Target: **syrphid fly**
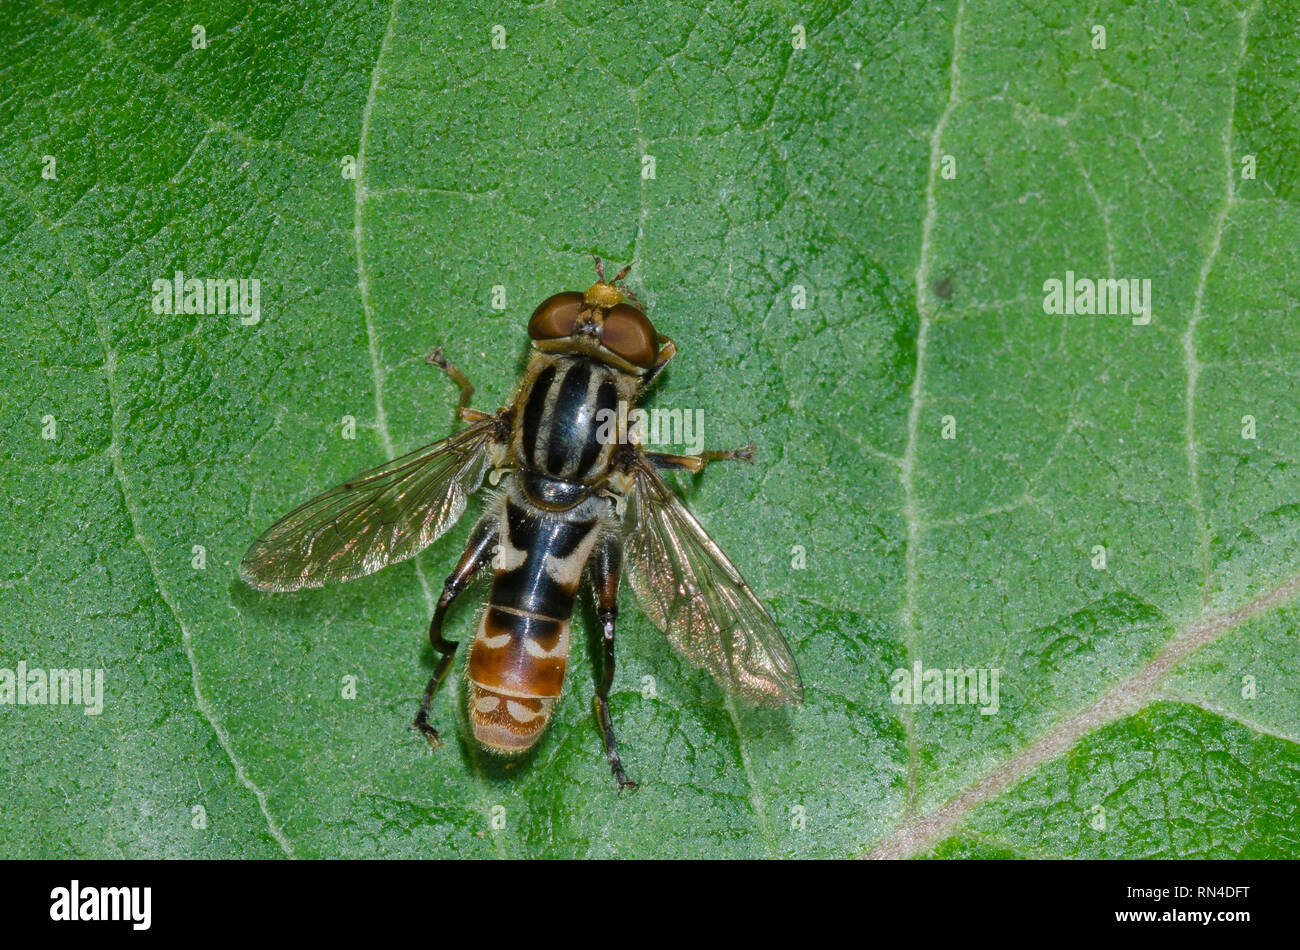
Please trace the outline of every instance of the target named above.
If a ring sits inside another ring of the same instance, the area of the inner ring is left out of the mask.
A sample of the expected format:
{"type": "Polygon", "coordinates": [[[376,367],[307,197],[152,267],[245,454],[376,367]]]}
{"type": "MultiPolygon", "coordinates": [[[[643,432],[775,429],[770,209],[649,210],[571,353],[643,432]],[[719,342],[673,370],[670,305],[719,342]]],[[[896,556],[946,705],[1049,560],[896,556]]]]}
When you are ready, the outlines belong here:
{"type": "Polygon", "coordinates": [[[597,282],[585,291],[554,294],[537,307],[527,327],[532,346],[526,370],[509,405],[492,415],[468,407],[474,388],[438,348],[428,356],[460,386],[459,414],[469,426],[441,441],[363,473],[293,510],[250,546],[240,566],[244,581],[262,591],[289,591],[355,579],[414,556],[453,526],[487,475],[496,486],[455,570],[447,577],[430,623],[429,640],[440,657],[413,724],[437,748],[441,739],[429,720],[431,704],[458,647],[442,634],[447,609],[480,569],[491,564],[494,574],[488,605],[479,617],[468,663],[469,719],[475,740],[493,753],[520,755],[538,742],[561,695],[570,645],[570,618],[584,572],[592,584],[603,649],[603,666],[594,701],[606,755],[619,788],[634,787],[620,761],[608,701],[615,665],[615,627],[619,578],[625,572],[644,612],[688,661],[708,671],[729,693],[763,704],[800,703],[803,691],[795,660],[771,616],[730,561],[659,474],[659,469],[698,472],[715,459],[752,459],[752,448],[680,456],[647,450],[636,440],[609,438],[609,414],[640,399],[677,351],[672,340],[656,331],[638,301],[621,284],[628,266],[608,282],[597,257],[597,282]]]}

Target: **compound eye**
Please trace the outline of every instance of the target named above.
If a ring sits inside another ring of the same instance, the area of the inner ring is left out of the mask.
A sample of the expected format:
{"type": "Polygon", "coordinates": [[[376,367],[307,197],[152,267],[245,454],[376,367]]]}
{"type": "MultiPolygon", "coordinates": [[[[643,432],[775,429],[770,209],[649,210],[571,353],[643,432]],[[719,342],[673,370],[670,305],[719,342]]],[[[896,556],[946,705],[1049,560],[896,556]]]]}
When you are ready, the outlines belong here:
{"type": "Polygon", "coordinates": [[[528,327],[528,335],[535,340],[544,340],[564,338],[574,334],[577,317],[584,304],[583,294],[576,292],[562,292],[549,297],[538,306],[531,318],[528,327]]]}
{"type": "Polygon", "coordinates": [[[650,321],[644,313],[629,304],[621,303],[611,308],[604,317],[601,338],[603,345],[612,352],[636,366],[652,368],[658,354],[656,334],[650,321]]]}

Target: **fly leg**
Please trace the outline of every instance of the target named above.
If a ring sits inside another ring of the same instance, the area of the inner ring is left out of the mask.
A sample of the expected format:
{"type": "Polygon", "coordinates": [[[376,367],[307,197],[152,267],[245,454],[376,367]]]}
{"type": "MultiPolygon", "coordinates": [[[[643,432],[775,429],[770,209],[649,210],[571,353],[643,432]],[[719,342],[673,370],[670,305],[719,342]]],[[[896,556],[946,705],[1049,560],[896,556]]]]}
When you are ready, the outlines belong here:
{"type": "Polygon", "coordinates": [[[427,685],[412,727],[420,731],[434,749],[441,745],[440,736],[428,720],[431,703],[452,662],[458,642],[446,640],[442,635],[442,628],[446,612],[455,598],[463,591],[480,568],[492,560],[499,543],[497,523],[489,514],[480,519],[473,530],[466,549],[455,569],[447,578],[436,606],[429,630],[429,641],[440,657],[434,673],[427,685]]]}
{"type": "Polygon", "coordinates": [[[644,454],[657,468],[698,473],[703,470],[709,462],[721,460],[740,460],[752,464],[754,460],[754,447],[752,443],[739,449],[707,451],[697,455],[678,455],[649,451],[644,454]]]}
{"type": "Polygon", "coordinates": [[[608,700],[615,673],[615,625],[617,614],[617,595],[622,559],[622,545],[616,537],[611,536],[603,540],[594,552],[589,568],[594,586],[598,619],[601,626],[603,653],[602,675],[595,692],[594,703],[606,754],[613,776],[620,790],[638,788],[637,783],[627,777],[618,751],[608,700]]]}
{"type": "Polygon", "coordinates": [[[446,373],[459,388],[458,414],[465,422],[476,422],[487,418],[487,414],[469,408],[469,403],[473,396],[475,389],[463,372],[447,360],[440,345],[435,347],[426,355],[426,362],[431,365],[436,365],[446,373]]]}

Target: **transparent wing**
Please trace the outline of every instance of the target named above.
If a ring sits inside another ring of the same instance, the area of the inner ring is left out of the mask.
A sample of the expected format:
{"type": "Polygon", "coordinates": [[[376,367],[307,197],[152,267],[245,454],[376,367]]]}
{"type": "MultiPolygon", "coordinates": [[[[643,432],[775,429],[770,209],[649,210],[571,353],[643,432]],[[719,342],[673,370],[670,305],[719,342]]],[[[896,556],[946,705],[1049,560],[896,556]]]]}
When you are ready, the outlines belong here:
{"type": "Polygon", "coordinates": [[[803,701],[803,688],[796,663],[774,620],[730,561],[643,455],[634,469],[635,489],[627,502],[624,545],[626,573],[644,612],[690,662],[708,671],[724,689],[757,702],[772,705],[803,701]]]}
{"type": "Polygon", "coordinates": [[[365,472],[301,505],[272,526],[249,549],[240,565],[240,575],[251,587],[268,591],[289,591],[351,580],[412,557],[451,527],[464,512],[468,496],[481,485],[488,464],[496,417],[475,424],[443,440],[365,472]]]}

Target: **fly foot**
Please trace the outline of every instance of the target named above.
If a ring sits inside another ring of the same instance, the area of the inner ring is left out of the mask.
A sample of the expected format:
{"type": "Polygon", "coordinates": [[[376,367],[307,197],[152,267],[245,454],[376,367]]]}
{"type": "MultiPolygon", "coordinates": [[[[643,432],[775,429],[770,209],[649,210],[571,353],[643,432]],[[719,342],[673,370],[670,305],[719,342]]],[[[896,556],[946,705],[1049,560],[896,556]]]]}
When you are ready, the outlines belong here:
{"type": "Polygon", "coordinates": [[[441,747],[443,743],[439,734],[435,728],[428,722],[425,710],[421,709],[416,718],[413,722],[411,728],[418,730],[427,740],[431,748],[436,750],[441,747]]]}

